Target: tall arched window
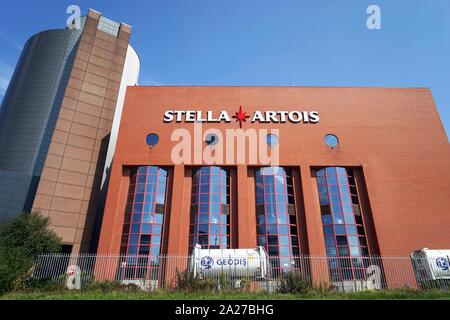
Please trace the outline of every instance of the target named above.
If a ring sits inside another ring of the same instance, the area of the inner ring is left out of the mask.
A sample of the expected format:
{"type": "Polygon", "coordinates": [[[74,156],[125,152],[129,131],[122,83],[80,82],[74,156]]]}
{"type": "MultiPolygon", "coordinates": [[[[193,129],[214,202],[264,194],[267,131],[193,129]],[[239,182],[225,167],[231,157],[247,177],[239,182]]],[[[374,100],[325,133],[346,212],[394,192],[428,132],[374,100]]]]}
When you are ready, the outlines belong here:
{"type": "Polygon", "coordinates": [[[148,271],[152,272],[150,278],[157,279],[163,231],[167,183],[167,170],[154,166],[140,166],[132,173],[125,213],[125,221],[123,231],[121,252],[130,256],[126,263],[125,277],[128,279],[139,279],[145,277],[148,271]]]}
{"type": "Polygon", "coordinates": [[[201,244],[202,248],[217,249],[225,249],[230,247],[230,199],[229,176],[227,171],[223,168],[215,166],[206,166],[204,167],[196,168],[193,173],[191,208],[190,241],[190,250],[197,244],[201,244]]]}
{"type": "Polygon", "coordinates": [[[319,194],[322,222],[330,273],[333,281],[338,281],[358,279],[364,279],[365,272],[362,257],[368,255],[367,245],[362,214],[358,197],[358,194],[353,174],[353,170],[341,167],[328,167],[318,170],[316,174],[319,194]]]}
{"type": "Polygon", "coordinates": [[[277,271],[288,271],[296,268],[300,268],[300,263],[299,258],[300,250],[293,188],[291,170],[280,167],[264,167],[256,170],[256,204],[257,226],[257,244],[265,247],[271,257],[272,267],[277,271]]]}

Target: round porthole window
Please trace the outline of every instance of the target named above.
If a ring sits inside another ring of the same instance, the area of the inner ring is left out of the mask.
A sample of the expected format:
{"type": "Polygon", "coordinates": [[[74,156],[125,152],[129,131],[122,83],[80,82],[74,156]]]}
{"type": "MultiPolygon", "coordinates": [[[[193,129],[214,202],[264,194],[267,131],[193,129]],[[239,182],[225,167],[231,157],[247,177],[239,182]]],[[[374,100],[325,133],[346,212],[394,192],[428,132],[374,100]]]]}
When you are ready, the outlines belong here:
{"type": "Polygon", "coordinates": [[[205,142],[208,146],[212,146],[217,144],[219,140],[218,136],[216,134],[212,133],[209,134],[205,136],[205,142]]]}
{"type": "Polygon", "coordinates": [[[159,136],[157,134],[153,133],[147,135],[146,140],[147,145],[151,148],[156,145],[159,141],[159,136]]]}
{"type": "Polygon", "coordinates": [[[324,139],[325,144],[329,147],[331,148],[335,148],[339,143],[339,140],[337,136],[333,134],[327,134],[324,139]]]}
{"type": "Polygon", "coordinates": [[[275,134],[268,134],[266,138],[267,144],[271,147],[272,147],[276,146],[279,142],[279,137],[275,134]]]}

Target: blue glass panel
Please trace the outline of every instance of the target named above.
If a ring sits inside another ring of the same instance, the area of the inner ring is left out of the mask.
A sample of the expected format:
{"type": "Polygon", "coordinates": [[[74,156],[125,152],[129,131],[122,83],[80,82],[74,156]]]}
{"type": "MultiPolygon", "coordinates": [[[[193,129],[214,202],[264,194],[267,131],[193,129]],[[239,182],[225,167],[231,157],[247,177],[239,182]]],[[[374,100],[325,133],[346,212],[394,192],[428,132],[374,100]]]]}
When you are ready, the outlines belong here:
{"type": "Polygon", "coordinates": [[[276,224],[277,222],[277,218],[275,214],[266,214],[266,223],[269,224],[276,224]]]}
{"type": "Polygon", "coordinates": [[[209,205],[207,204],[200,204],[199,208],[200,208],[199,212],[202,213],[209,213],[209,205]]]}
{"type": "Polygon", "coordinates": [[[146,175],[147,173],[147,167],[143,166],[142,166],[138,168],[137,173],[139,175],[146,175]]]}
{"type": "Polygon", "coordinates": [[[162,225],[160,225],[154,224],[153,227],[153,234],[161,234],[162,232],[162,225]]]}
{"type": "Polygon", "coordinates": [[[334,204],[339,204],[340,206],[341,199],[339,194],[332,194],[331,197],[331,203],[334,204]]]}
{"type": "Polygon", "coordinates": [[[332,220],[331,215],[322,215],[322,221],[324,225],[332,224],[332,220]]]}
{"type": "Polygon", "coordinates": [[[286,225],[279,225],[278,228],[280,236],[281,234],[286,235],[288,235],[290,232],[289,233],[290,227],[286,225]]]}
{"type": "Polygon", "coordinates": [[[274,204],[276,201],[275,194],[271,193],[265,193],[264,195],[265,197],[264,202],[266,203],[270,203],[274,204]]]}
{"type": "Polygon", "coordinates": [[[344,220],[342,215],[334,215],[334,223],[337,224],[344,224],[344,220]]]}
{"type": "Polygon", "coordinates": [[[133,214],[132,218],[132,222],[137,222],[135,223],[141,222],[141,215],[139,214],[133,214]]]}
{"type": "Polygon", "coordinates": [[[161,224],[163,223],[163,215],[161,214],[155,214],[154,216],[155,220],[154,218],[154,223],[161,224]]]}
{"type": "Polygon", "coordinates": [[[359,248],[360,247],[350,247],[350,254],[353,256],[360,256],[361,254],[359,248]]]}
{"type": "Polygon", "coordinates": [[[149,202],[154,202],[154,194],[152,193],[146,193],[145,196],[145,202],[151,203],[149,202]]]}
{"type": "Polygon", "coordinates": [[[210,196],[210,201],[214,203],[220,203],[221,201],[221,199],[220,194],[216,193],[211,193],[210,196]]]}
{"type": "Polygon", "coordinates": [[[280,236],[278,237],[279,243],[282,246],[288,246],[290,245],[289,238],[288,236],[280,236]]]}
{"type": "Polygon", "coordinates": [[[345,220],[346,224],[354,224],[355,222],[353,213],[351,213],[343,215],[345,216],[345,220]]]}
{"type": "MultiPolygon", "coordinates": [[[[280,256],[290,256],[290,248],[286,246],[281,246],[279,250],[280,256]]],[[[289,261],[288,259],[287,261],[289,261]]]]}
{"type": "Polygon", "coordinates": [[[325,237],[326,246],[334,246],[335,244],[335,237],[325,237]]]}
{"type": "Polygon", "coordinates": [[[225,246],[223,247],[227,246],[228,242],[228,237],[226,236],[222,236],[221,238],[221,242],[222,246],[225,246]]]}
{"type": "Polygon", "coordinates": [[[148,174],[151,175],[157,175],[158,173],[158,167],[154,166],[150,166],[149,168],[148,166],[148,174]]]}
{"type": "Polygon", "coordinates": [[[135,202],[143,202],[144,200],[144,194],[142,193],[138,194],[136,194],[135,197],[135,202]]]}
{"type": "Polygon", "coordinates": [[[356,236],[348,236],[348,240],[349,246],[358,246],[358,237],[356,236]]]}
{"type": "Polygon", "coordinates": [[[136,193],[143,193],[145,190],[145,184],[143,183],[138,183],[136,186],[136,193]]]}
{"type": "Polygon", "coordinates": [[[257,195],[256,198],[256,204],[263,204],[264,202],[264,197],[261,193],[261,195],[257,195]]]}
{"type": "Polygon", "coordinates": [[[325,205],[329,204],[329,200],[328,195],[320,195],[320,203],[321,205],[325,205]]]}
{"type": "Polygon", "coordinates": [[[327,235],[333,235],[334,233],[334,231],[332,226],[325,226],[323,227],[324,231],[324,234],[327,235]]]}
{"type": "Polygon", "coordinates": [[[145,214],[143,215],[143,219],[142,221],[146,223],[150,223],[154,221],[153,220],[152,214],[145,214]]]}
{"type": "Polygon", "coordinates": [[[164,204],[165,202],[165,193],[163,192],[159,192],[157,195],[156,203],[160,204],[164,204]]]}
{"type": "Polygon", "coordinates": [[[276,185],[275,186],[275,192],[279,194],[283,194],[286,193],[286,188],[285,181],[279,182],[281,181],[277,181],[276,185]]]}
{"type": "Polygon", "coordinates": [[[160,245],[161,241],[161,236],[158,236],[152,235],[151,239],[151,243],[153,244],[160,245]]]}
{"type": "Polygon", "coordinates": [[[341,214],[342,214],[342,208],[340,204],[332,204],[332,211],[334,215],[341,214]]]}
{"type": "Polygon", "coordinates": [[[263,184],[261,182],[257,182],[256,185],[256,193],[259,194],[263,192],[264,191],[263,188],[263,184]]]}
{"type": "Polygon", "coordinates": [[[131,227],[131,233],[139,233],[140,231],[140,224],[132,224],[131,227]]]}
{"type": "Polygon", "coordinates": [[[335,175],[336,173],[336,168],[334,167],[327,167],[326,170],[326,174],[329,175],[335,175]]]}
{"type": "Polygon", "coordinates": [[[345,213],[353,213],[353,207],[351,203],[350,202],[346,202],[342,204],[344,214],[345,213]]]}
{"type": "Polygon", "coordinates": [[[142,224],[142,233],[145,234],[151,234],[152,230],[152,224],[142,224]]]}
{"type": "Polygon", "coordinates": [[[146,181],[146,175],[138,175],[137,178],[137,182],[140,183],[145,183],[146,181]]]}
{"type": "Polygon", "coordinates": [[[267,233],[270,234],[278,234],[277,225],[273,224],[268,224],[267,227],[267,233]]]}
{"type": "Polygon", "coordinates": [[[356,234],[354,235],[358,234],[357,229],[358,228],[354,225],[348,225],[346,226],[347,230],[347,233],[350,234],[356,234]]]}
{"type": "Polygon", "coordinates": [[[150,183],[147,183],[146,192],[147,193],[155,193],[156,191],[156,184],[152,183],[148,184],[150,183]]]}
{"type": "Polygon", "coordinates": [[[129,241],[131,245],[136,245],[138,243],[139,239],[139,235],[135,234],[131,235],[130,236],[130,241],[129,241]]]}
{"type": "Polygon", "coordinates": [[[221,237],[217,235],[209,235],[209,245],[220,245],[220,241],[221,239],[220,240],[221,237]]]}
{"type": "Polygon", "coordinates": [[[129,246],[128,249],[128,254],[137,254],[137,246],[129,246]]]}
{"type": "Polygon", "coordinates": [[[318,186],[325,187],[326,185],[326,180],[325,176],[320,176],[322,177],[317,177],[317,182],[318,186]]]}
{"type": "Polygon", "coordinates": [[[221,204],[219,203],[210,203],[210,212],[213,213],[220,214],[221,212],[221,204]]]}
{"type": "Polygon", "coordinates": [[[209,215],[207,214],[201,214],[199,215],[200,217],[200,223],[208,223],[209,221],[209,215]]]}
{"type": "Polygon", "coordinates": [[[209,218],[209,222],[212,223],[220,223],[220,214],[210,214],[209,218]]]}
{"type": "Polygon", "coordinates": [[[328,247],[326,248],[327,256],[335,256],[337,255],[336,248],[334,247],[328,247]]]}
{"type": "Polygon", "coordinates": [[[210,234],[215,235],[221,234],[220,233],[220,225],[218,224],[210,224],[210,234]]]}
{"type": "Polygon", "coordinates": [[[274,193],[274,185],[272,184],[265,184],[264,187],[264,192],[267,193],[274,193]]]}
{"type": "Polygon", "coordinates": [[[159,256],[160,248],[160,246],[152,246],[151,250],[151,254],[154,258],[155,257],[159,256]]]}
{"type": "Polygon", "coordinates": [[[322,184],[324,185],[318,185],[319,194],[322,196],[327,196],[328,198],[328,190],[326,184],[322,184]]]}
{"type": "Polygon", "coordinates": [[[154,203],[145,203],[143,208],[144,210],[144,212],[149,213],[153,213],[154,211],[154,203]]]}
{"type": "Polygon", "coordinates": [[[287,199],[287,195],[285,194],[276,194],[276,200],[279,205],[280,209],[281,210],[286,210],[287,199]]]}
{"type": "Polygon", "coordinates": [[[346,234],[346,230],[344,225],[336,225],[335,228],[335,233],[340,235],[345,234],[346,234]]]}
{"type": "Polygon", "coordinates": [[[257,228],[257,234],[265,234],[266,229],[265,226],[266,225],[258,225],[257,228]]]}
{"type": "Polygon", "coordinates": [[[258,236],[257,239],[258,245],[263,246],[267,245],[266,244],[266,237],[264,236],[258,236]]]}
{"type": "Polygon", "coordinates": [[[228,218],[227,220],[228,215],[224,214],[221,214],[221,223],[223,224],[227,224],[228,222],[228,218]]]}
{"type": "Polygon", "coordinates": [[[202,234],[208,234],[209,230],[208,229],[208,224],[200,224],[199,227],[199,233],[202,234]]]}
{"type": "Polygon", "coordinates": [[[216,175],[220,175],[221,173],[222,168],[221,170],[221,168],[216,166],[212,166],[211,168],[210,166],[210,173],[216,175]]]}
{"type": "Polygon", "coordinates": [[[342,202],[347,202],[345,203],[349,202],[349,203],[351,202],[351,198],[348,187],[345,187],[343,191],[342,185],[341,187],[340,185],[340,190],[342,202]]]}
{"type": "Polygon", "coordinates": [[[207,193],[202,193],[204,194],[200,194],[200,202],[203,203],[208,203],[209,198],[209,194],[207,193]]]}
{"type": "Polygon", "coordinates": [[[288,224],[288,218],[287,214],[283,214],[282,212],[282,214],[278,213],[277,218],[277,222],[280,224],[288,224]]]}

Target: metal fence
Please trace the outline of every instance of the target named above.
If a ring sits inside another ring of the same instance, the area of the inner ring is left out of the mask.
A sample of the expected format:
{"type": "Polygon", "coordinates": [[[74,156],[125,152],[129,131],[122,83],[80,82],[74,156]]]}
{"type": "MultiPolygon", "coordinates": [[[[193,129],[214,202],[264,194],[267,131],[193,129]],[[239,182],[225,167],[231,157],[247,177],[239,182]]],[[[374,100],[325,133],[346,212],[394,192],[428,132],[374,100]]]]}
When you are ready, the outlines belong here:
{"type": "Polygon", "coordinates": [[[436,278],[433,268],[435,261],[405,257],[314,257],[310,256],[286,257],[270,257],[264,261],[235,261],[230,257],[216,258],[215,265],[189,256],[162,255],[157,257],[143,256],[81,254],[77,255],[60,254],[39,255],[29,278],[35,281],[48,281],[74,288],[78,288],[100,282],[108,281],[126,286],[132,284],[146,290],[170,290],[193,284],[201,289],[211,287],[221,290],[276,291],[295,282],[308,287],[318,287],[340,291],[375,289],[414,288],[419,289],[449,289],[450,277],[436,278]]]}

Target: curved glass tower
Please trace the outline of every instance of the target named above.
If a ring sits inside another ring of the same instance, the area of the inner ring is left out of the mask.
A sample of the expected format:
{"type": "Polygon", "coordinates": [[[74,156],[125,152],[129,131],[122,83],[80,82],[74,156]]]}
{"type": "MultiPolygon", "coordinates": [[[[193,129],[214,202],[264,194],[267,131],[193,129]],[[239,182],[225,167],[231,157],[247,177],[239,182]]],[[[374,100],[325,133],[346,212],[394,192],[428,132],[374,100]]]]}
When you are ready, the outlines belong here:
{"type": "Polygon", "coordinates": [[[327,167],[317,171],[316,173],[320,204],[323,229],[331,277],[333,281],[338,281],[360,279],[364,279],[366,271],[362,257],[369,255],[365,231],[364,221],[361,211],[353,170],[348,168],[340,167],[327,167]]]}
{"type": "Polygon", "coordinates": [[[257,226],[257,242],[259,246],[264,246],[272,258],[271,261],[273,269],[278,272],[283,271],[287,271],[300,268],[300,249],[295,206],[291,169],[280,167],[263,167],[256,170],[255,178],[256,180],[256,204],[257,226]]]}
{"type": "Polygon", "coordinates": [[[82,31],[74,29],[61,29],[44,31],[32,36],[25,45],[3,100],[0,111],[0,222],[4,221],[13,216],[23,211],[30,211],[39,180],[70,75],[77,48],[82,31]]]}
{"type": "Polygon", "coordinates": [[[200,244],[204,249],[226,249],[230,247],[230,206],[229,173],[223,168],[215,166],[206,166],[198,168],[194,171],[193,177],[191,207],[190,242],[190,251],[196,244],[200,244]]]}
{"type": "Polygon", "coordinates": [[[161,252],[164,218],[166,200],[167,178],[167,170],[154,166],[140,166],[131,176],[128,198],[125,214],[125,220],[121,248],[121,252],[130,256],[127,262],[126,275],[126,279],[131,279],[144,277],[148,272],[157,279],[157,275],[159,263],[159,256],[161,252]]]}
{"type": "Polygon", "coordinates": [[[88,14],[81,18],[80,29],[70,26],[66,29],[44,31],[33,36],[26,43],[4,98],[0,114],[0,223],[22,212],[36,211],[50,218],[50,226],[61,236],[65,252],[94,252],[96,245],[96,239],[103,210],[103,203],[122,110],[126,85],[136,85],[140,67],[139,57],[129,44],[132,29],[129,25],[109,20],[96,11],[90,9],[88,14]]]}

